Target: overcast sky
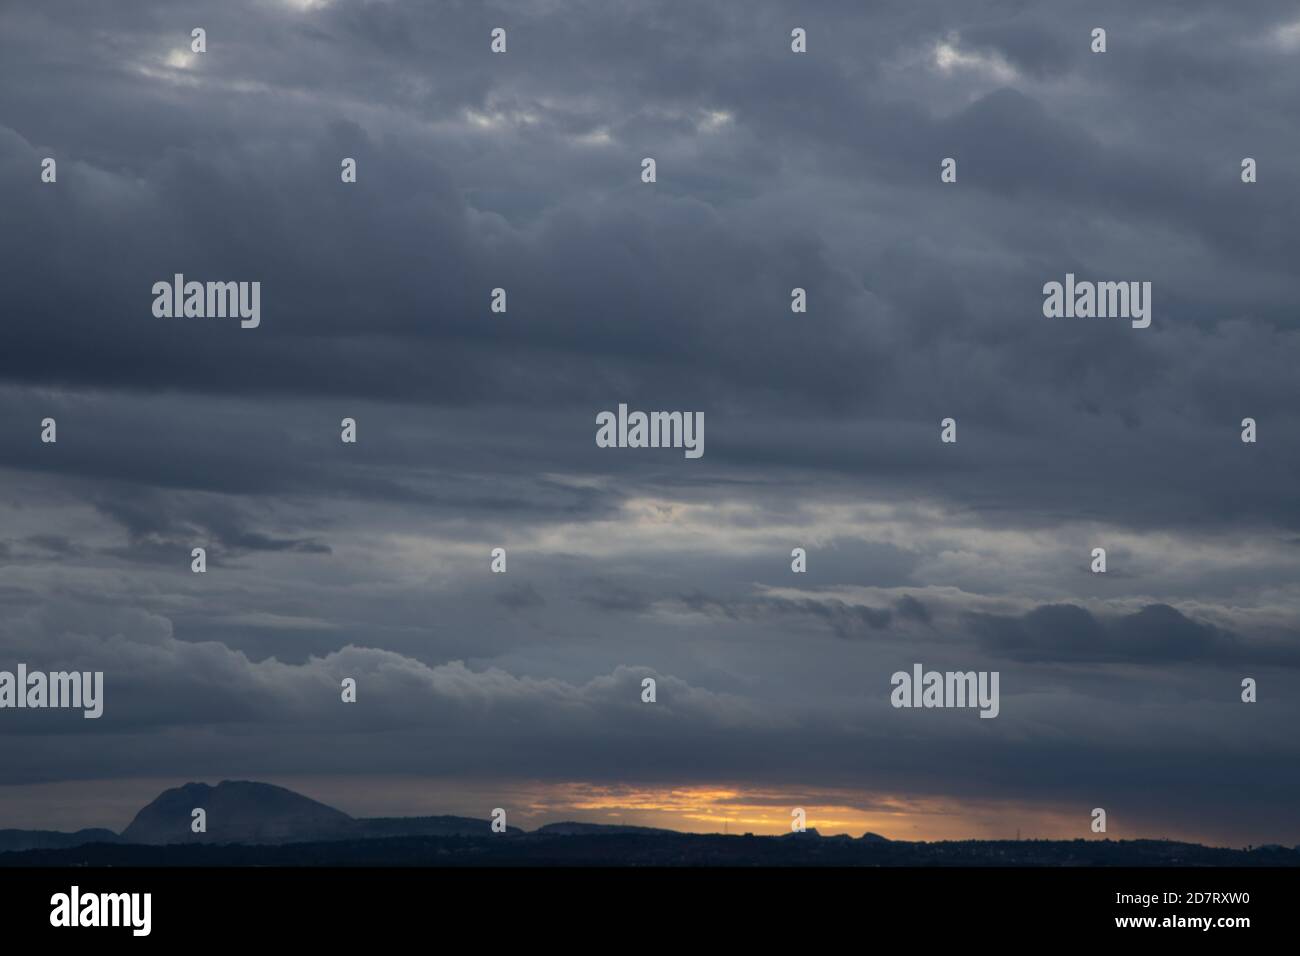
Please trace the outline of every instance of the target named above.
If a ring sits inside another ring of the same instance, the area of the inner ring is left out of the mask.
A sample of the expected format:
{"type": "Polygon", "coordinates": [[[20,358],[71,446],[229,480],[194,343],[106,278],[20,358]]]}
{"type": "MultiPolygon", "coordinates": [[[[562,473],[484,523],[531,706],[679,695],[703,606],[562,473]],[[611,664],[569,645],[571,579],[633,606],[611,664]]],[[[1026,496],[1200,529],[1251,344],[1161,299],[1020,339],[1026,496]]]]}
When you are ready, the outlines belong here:
{"type": "Polygon", "coordinates": [[[0,3],[0,668],[104,670],[105,714],[0,710],[0,827],[121,826],[164,786],[229,778],[277,781],[356,814],[508,811],[521,827],[564,817],[779,832],[802,805],[812,827],[899,836],[1089,836],[1092,807],[1107,809],[1110,837],[1179,836],[1214,843],[1300,843],[1300,386],[1295,276],[1300,239],[1300,14],[1294,4],[930,2],[388,2],[273,0],[114,2],[0,3]],[[918,661],[931,669],[1000,671],[1000,714],[891,708],[889,675],[918,661]],[[618,406],[704,412],[706,454],[596,447],[595,414],[618,406]],[[1044,319],[1042,286],[1066,276],[1152,282],[1151,328],[1116,319],[1044,319]],[[151,286],[172,277],[261,282],[261,323],[153,316],[151,286]],[[507,548],[508,573],[489,572],[492,548],[507,548]],[[791,573],[791,548],[807,548],[808,573],[791,573]],[[942,158],[958,159],[958,182],[940,183],[942,158]],[[507,29],[507,54],[489,52],[492,28],[507,29]],[[1241,183],[1242,157],[1258,160],[1258,183],[1241,183]],[[341,418],[357,419],[357,444],[340,442],[341,418]],[[1090,573],[1093,547],[1107,549],[1107,574],[1090,573]],[[40,442],[42,418],[57,419],[58,443],[40,442]],[[339,682],[356,678],[358,703],[341,703],[339,682]],[[508,313],[489,311],[494,287],[508,290],[508,313]],[[792,28],[807,29],[807,54],[790,52],[792,28]],[[790,312],[793,287],[807,289],[808,313],[790,312]],[[1090,53],[1092,28],[1107,29],[1107,53],[1090,53]],[[657,703],[640,702],[644,676],[658,679],[657,703]],[[207,53],[190,53],[192,28],[207,30],[207,53]],[[57,159],[57,183],[40,182],[42,158],[57,159]],[[1240,701],[1242,678],[1258,681],[1258,703],[1240,701]],[[358,182],[341,183],[342,158],[357,159],[358,182]],[[958,442],[940,442],[942,418],[956,418],[958,442]],[[190,572],[196,546],[208,549],[208,572],[190,572]],[[1246,416],[1258,421],[1258,443],[1239,440],[1246,416]],[[640,182],[645,156],[657,159],[657,183],[640,182]]]}

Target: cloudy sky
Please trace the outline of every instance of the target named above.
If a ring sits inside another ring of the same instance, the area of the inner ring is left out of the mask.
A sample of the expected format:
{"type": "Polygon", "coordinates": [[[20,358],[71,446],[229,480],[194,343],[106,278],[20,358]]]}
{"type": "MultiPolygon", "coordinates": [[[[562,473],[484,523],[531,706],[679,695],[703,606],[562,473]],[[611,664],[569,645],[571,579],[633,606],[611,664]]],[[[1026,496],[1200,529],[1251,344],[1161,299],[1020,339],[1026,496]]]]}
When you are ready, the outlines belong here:
{"type": "Polygon", "coordinates": [[[121,826],[164,786],[229,778],[276,781],[355,814],[507,811],[524,828],[560,818],[780,833],[797,805],[822,832],[873,830],[894,838],[1089,836],[1092,807],[1107,809],[1110,837],[1180,837],[1227,845],[1300,842],[1300,405],[1297,297],[1300,17],[1294,4],[976,2],[391,2],[280,0],[114,3],[0,4],[0,668],[104,670],[105,714],[0,710],[0,827],[121,826]],[[890,707],[890,674],[913,665],[1000,671],[1001,715],[890,707]],[[706,452],[597,448],[594,415],[618,406],[703,411],[706,452]],[[1152,282],[1152,327],[1114,319],[1044,319],[1041,286],[1065,277],[1152,282]],[[261,281],[261,325],[153,316],[151,285],[172,278],[261,281]],[[942,158],[958,159],[958,183],[940,183],[942,158]],[[489,572],[492,548],[507,548],[508,573],[489,572]],[[791,573],[791,548],[808,549],[808,573],[791,573]],[[1107,574],[1089,572],[1092,548],[1107,548],[1107,574]],[[489,52],[492,28],[507,29],[508,53],[489,52]],[[1258,160],[1258,183],[1241,183],[1241,158],[1258,160]],[[489,311],[492,288],[508,290],[508,313],[489,311]],[[340,442],[341,418],[357,419],[357,444],[340,442]],[[958,443],[940,443],[942,418],[957,419],[958,443]],[[340,702],[342,678],[358,680],[357,704],[340,702]],[[792,28],[807,29],[808,53],[790,52],[792,28]],[[57,444],[40,442],[42,418],[57,419],[57,444]],[[207,29],[207,53],[190,53],[192,28],[207,29]],[[658,679],[657,703],[640,702],[644,676],[658,679]],[[808,313],[791,314],[794,286],[807,289],[808,313]],[[1258,420],[1258,443],[1239,440],[1245,416],[1258,420]],[[1240,701],[1242,678],[1258,681],[1258,703],[1240,701]],[[342,158],[357,159],[358,182],[341,183],[342,158]],[[1096,26],[1108,30],[1108,52],[1089,52],[1096,26]],[[191,573],[190,549],[202,546],[209,571],[191,573]],[[57,183],[40,182],[43,158],[57,159],[57,183]],[[657,183],[640,182],[645,156],[657,159],[657,183]]]}

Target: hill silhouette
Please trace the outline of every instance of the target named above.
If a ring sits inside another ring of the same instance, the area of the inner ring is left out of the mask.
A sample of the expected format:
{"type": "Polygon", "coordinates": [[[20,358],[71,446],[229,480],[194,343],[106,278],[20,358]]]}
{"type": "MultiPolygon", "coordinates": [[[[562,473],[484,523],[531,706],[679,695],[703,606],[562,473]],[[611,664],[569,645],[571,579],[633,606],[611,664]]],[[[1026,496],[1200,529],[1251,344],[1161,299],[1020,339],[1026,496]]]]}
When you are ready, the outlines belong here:
{"type": "Polygon", "coordinates": [[[139,844],[162,844],[208,842],[255,844],[297,842],[344,837],[352,820],[347,814],[282,787],[246,781],[223,781],[214,787],[201,783],[190,783],[165,791],[138,813],[121,835],[125,842],[139,844]],[[192,829],[192,811],[197,808],[205,810],[207,832],[195,833],[192,829]]]}
{"type": "MultiPolygon", "coordinates": [[[[201,783],[189,783],[163,792],[138,813],[121,835],[120,842],[142,845],[159,845],[201,843],[267,845],[406,836],[439,836],[476,835],[490,832],[490,821],[454,816],[437,816],[398,818],[354,818],[341,811],[282,787],[250,781],[223,781],[214,787],[201,783]],[[192,832],[193,810],[200,808],[206,812],[206,832],[192,832]]],[[[508,828],[507,832],[522,833],[518,828],[508,828]]]]}
{"type": "Polygon", "coordinates": [[[692,834],[650,827],[571,822],[550,823],[530,833],[513,826],[503,834],[493,833],[489,820],[452,816],[357,818],[285,788],[251,781],[224,781],[215,786],[194,782],[165,791],[140,811],[120,836],[102,828],[74,832],[0,830],[0,866],[531,866],[683,866],[1300,866],[1300,849],[1272,845],[1244,851],[1163,840],[1035,840],[914,842],[889,840],[877,834],[821,836],[816,829],[776,836],[692,834]],[[194,808],[206,810],[207,832],[194,834],[191,825],[194,808]]]}
{"type": "Polygon", "coordinates": [[[566,836],[626,835],[631,834],[669,834],[674,835],[678,832],[663,828],[622,825],[598,824],[568,821],[547,824],[532,832],[539,835],[566,836]]]}
{"type": "MultiPolygon", "coordinates": [[[[440,815],[442,816],[375,818],[358,818],[353,820],[349,832],[352,839],[366,839],[399,836],[477,836],[490,832],[490,821],[458,816],[440,815]]],[[[506,833],[516,835],[524,833],[520,828],[507,826],[506,833]]]]}
{"type": "Polygon", "coordinates": [[[47,849],[79,846],[92,843],[106,843],[119,842],[121,838],[111,830],[96,828],[70,832],[35,830],[0,829],[0,853],[32,849],[47,849]]]}

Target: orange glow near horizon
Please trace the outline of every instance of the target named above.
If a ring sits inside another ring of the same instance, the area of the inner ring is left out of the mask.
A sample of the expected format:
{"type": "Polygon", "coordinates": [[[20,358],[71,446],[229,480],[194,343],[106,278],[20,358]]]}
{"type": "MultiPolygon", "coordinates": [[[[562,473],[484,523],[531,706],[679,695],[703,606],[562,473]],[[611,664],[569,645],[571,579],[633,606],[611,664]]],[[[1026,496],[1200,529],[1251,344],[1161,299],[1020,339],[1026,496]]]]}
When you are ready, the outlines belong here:
{"type": "MultiPolygon", "coordinates": [[[[359,817],[452,814],[487,820],[493,806],[508,808],[508,823],[530,830],[548,823],[566,821],[664,828],[684,832],[778,835],[790,832],[793,808],[804,808],[807,827],[824,835],[876,833],[889,839],[915,841],[970,840],[1031,839],[1173,839],[1212,845],[1246,845],[1246,835],[1210,834],[1168,824],[1166,820],[1109,819],[1108,834],[1090,833],[1090,806],[1055,807],[1015,802],[944,797],[922,797],[833,788],[782,789],[726,783],[667,785],[609,785],[586,782],[488,781],[384,775],[367,777],[329,776],[272,777],[263,779],[359,817]]],[[[0,827],[71,830],[100,825],[121,831],[138,810],[164,791],[186,781],[139,778],[0,787],[0,804],[6,808],[0,827]]]]}
{"type": "Polygon", "coordinates": [[[1081,815],[1011,804],[913,798],[848,791],[824,790],[800,794],[714,785],[663,787],[605,786],[577,782],[547,785],[535,792],[521,816],[544,822],[566,819],[597,823],[662,827],[687,832],[721,832],[777,835],[790,832],[793,808],[804,808],[807,827],[827,836],[844,833],[857,837],[868,831],[895,840],[1015,839],[1018,829],[1022,838],[1071,839],[1090,836],[1086,811],[1081,815]]]}

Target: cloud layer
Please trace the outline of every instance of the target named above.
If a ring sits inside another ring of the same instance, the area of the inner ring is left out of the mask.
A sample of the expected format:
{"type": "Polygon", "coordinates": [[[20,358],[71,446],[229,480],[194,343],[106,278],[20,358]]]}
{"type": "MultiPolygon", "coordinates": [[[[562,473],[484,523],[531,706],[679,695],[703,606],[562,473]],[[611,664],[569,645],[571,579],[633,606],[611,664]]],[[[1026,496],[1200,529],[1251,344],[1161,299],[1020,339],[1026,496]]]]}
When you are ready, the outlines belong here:
{"type": "Polygon", "coordinates": [[[122,778],[423,775],[615,788],[728,784],[768,794],[843,793],[1036,807],[1086,828],[1094,805],[1150,836],[1163,827],[1210,840],[1300,842],[1296,691],[1300,690],[1300,391],[1294,269],[1300,190],[1291,171],[1300,28],[1293,5],[1150,4],[828,3],[796,14],[773,2],[450,4],[379,2],[106,5],[67,1],[0,10],[0,322],[0,667],[104,669],[106,716],[3,712],[0,785],[122,778]],[[1000,717],[890,709],[889,675],[913,664],[1002,671],[1000,717]],[[706,455],[596,448],[595,413],[618,405],[705,412],[706,455]],[[262,282],[262,324],[153,318],[151,284],[174,275],[262,282]],[[1042,318],[1041,287],[1065,276],[1153,282],[1153,324],[1042,318]],[[487,50],[494,26],[510,31],[506,56],[487,50]],[[958,444],[939,443],[939,419],[958,420],[958,444]],[[508,574],[488,572],[491,548],[508,549],[508,574]],[[939,160],[958,158],[958,183],[940,184],[939,160]],[[1108,28],[1108,53],[1088,52],[1092,27],[1108,28]],[[789,52],[792,27],[808,29],[808,54],[789,52]],[[358,679],[358,704],[339,702],[342,677],[358,679]],[[808,574],[790,573],[791,548],[808,549],[808,574]],[[207,548],[208,573],[190,573],[190,548],[207,548]],[[1091,548],[1107,548],[1107,574],[1089,573],[1091,548]],[[358,443],[339,442],[341,418],[358,420],[358,443]],[[208,53],[188,52],[194,26],[208,30],[208,53]],[[508,289],[508,314],[488,311],[494,287],[508,289]],[[657,158],[658,183],[639,182],[643,156],[657,158]],[[58,444],[39,442],[42,418],[58,420],[58,444]],[[1258,160],[1259,182],[1240,183],[1242,157],[1258,160]],[[808,289],[808,314],[789,311],[794,286],[808,289]],[[1259,421],[1258,444],[1238,440],[1245,416],[1259,421]],[[340,183],[341,158],[357,159],[358,183],[340,183]],[[1238,699],[1245,676],[1259,681],[1257,705],[1238,699]],[[659,680],[655,705],[639,702],[643,677],[659,680]],[[58,183],[40,183],[45,156],[58,159],[58,183]]]}

